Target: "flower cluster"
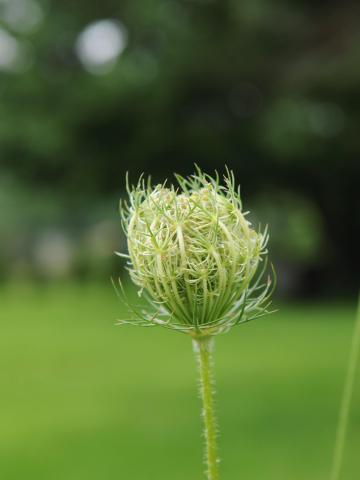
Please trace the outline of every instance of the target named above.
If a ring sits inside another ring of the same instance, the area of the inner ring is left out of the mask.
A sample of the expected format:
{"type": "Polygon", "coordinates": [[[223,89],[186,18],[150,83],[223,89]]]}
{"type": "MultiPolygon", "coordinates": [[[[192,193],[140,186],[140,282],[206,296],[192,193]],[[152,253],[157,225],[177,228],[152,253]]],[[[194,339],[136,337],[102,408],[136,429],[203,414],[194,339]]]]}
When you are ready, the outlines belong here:
{"type": "Polygon", "coordinates": [[[132,280],[140,289],[140,294],[144,293],[152,307],[151,311],[128,304],[133,317],[119,323],[133,323],[141,325],[162,325],[198,337],[212,335],[226,331],[231,327],[267,313],[269,302],[271,282],[270,278],[264,283],[256,272],[267,253],[266,246],[269,235],[254,230],[243,212],[239,190],[235,188],[234,175],[228,171],[222,186],[217,175],[214,179],[198,169],[197,173],[187,178],[176,175],[179,187],[161,185],[153,186],[141,178],[135,187],[128,187],[129,203],[121,204],[121,213],[128,244],[128,266],[132,280]]]}

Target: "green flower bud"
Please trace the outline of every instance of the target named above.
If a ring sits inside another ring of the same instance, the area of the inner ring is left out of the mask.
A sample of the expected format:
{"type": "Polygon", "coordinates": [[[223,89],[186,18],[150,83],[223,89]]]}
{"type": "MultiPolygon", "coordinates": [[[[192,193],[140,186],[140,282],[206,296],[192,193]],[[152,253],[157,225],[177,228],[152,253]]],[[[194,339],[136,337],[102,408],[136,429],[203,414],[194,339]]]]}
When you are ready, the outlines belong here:
{"type": "Polygon", "coordinates": [[[260,278],[253,282],[259,265],[267,254],[266,246],[269,235],[254,230],[243,212],[239,190],[235,190],[234,174],[230,172],[224,178],[224,185],[220,185],[218,177],[212,178],[198,170],[196,174],[186,178],[176,175],[179,187],[158,185],[154,188],[141,178],[136,186],[128,189],[130,202],[120,207],[129,249],[128,266],[132,280],[139,288],[140,295],[144,292],[154,311],[145,311],[129,305],[133,314],[131,319],[119,323],[134,323],[142,325],[161,325],[190,334],[195,337],[212,335],[227,331],[230,327],[252,319],[267,312],[271,280],[260,285],[260,278]]]}

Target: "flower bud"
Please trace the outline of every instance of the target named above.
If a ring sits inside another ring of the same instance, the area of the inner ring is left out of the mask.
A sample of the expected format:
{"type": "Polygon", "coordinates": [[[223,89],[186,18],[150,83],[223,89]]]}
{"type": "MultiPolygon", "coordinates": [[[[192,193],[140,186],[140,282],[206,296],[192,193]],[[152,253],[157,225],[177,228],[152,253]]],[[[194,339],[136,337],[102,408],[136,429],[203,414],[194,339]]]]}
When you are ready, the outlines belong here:
{"type": "Polygon", "coordinates": [[[176,175],[180,187],[158,185],[154,188],[140,180],[136,187],[129,189],[130,202],[121,208],[123,222],[128,244],[128,266],[132,280],[146,296],[153,308],[152,313],[131,307],[134,317],[128,322],[143,325],[161,325],[190,334],[195,337],[212,335],[226,331],[231,327],[267,312],[270,284],[270,280],[261,286],[259,278],[253,283],[259,265],[266,255],[267,233],[255,232],[242,210],[239,191],[235,189],[233,174],[229,172],[224,179],[224,185],[220,185],[218,177],[214,179],[198,170],[196,175],[186,178],[176,175]]]}

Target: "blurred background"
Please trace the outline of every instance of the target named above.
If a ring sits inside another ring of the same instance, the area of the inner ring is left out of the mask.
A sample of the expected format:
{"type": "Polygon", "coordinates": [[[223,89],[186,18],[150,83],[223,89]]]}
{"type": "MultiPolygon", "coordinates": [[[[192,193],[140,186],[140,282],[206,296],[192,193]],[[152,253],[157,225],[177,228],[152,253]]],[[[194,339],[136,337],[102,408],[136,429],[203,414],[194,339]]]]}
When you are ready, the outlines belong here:
{"type": "MultiPolygon", "coordinates": [[[[155,183],[171,177],[173,172],[192,174],[195,162],[208,173],[230,166],[241,186],[244,205],[255,225],[269,224],[271,257],[278,273],[277,305],[281,312],[218,341],[219,413],[224,435],[222,451],[224,479],[326,479],[359,282],[360,89],[360,5],[356,1],[190,0],[61,0],[0,0],[0,300],[2,381],[0,451],[0,466],[6,479],[34,478],[39,479],[152,478],[201,479],[200,421],[197,414],[196,383],[189,342],[161,331],[115,330],[114,319],[125,315],[124,308],[116,299],[109,278],[124,273],[123,264],[112,252],[127,250],[118,215],[118,199],[123,195],[126,171],[135,183],[140,173],[151,174],[155,183]]],[[[354,454],[360,445],[360,410],[356,401],[351,426],[346,478],[354,480],[359,467],[354,454]]]]}

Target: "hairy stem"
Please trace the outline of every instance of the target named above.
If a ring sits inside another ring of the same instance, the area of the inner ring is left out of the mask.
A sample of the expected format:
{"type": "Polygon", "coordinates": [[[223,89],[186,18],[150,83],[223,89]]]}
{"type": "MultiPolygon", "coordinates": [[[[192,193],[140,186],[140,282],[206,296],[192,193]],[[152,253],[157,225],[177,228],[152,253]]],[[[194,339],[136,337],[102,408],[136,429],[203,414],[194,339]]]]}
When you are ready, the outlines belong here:
{"type": "Polygon", "coordinates": [[[352,341],[351,349],[349,357],[347,373],[345,381],[339,416],[335,445],[333,461],[330,480],[339,480],[341,471],[347,431],[349,420],[351,406],[351,402],[356,375],[356,369],[360,347],[360,296],[359,298],[359,303],[352,341]]]}
{"type": "Polygon", "coordinates": [[[202,411],[205,445],[205,454],[206,474],[208,480],[219,480],[218,464],[219,464],[217,449],[217,428],[214,407],[214,386],[212,354],[214,343],[213,337],[204,337],[193,340],[193,345],[199,368],[200,386],[200,393],[202,401],[202,411]]]}

